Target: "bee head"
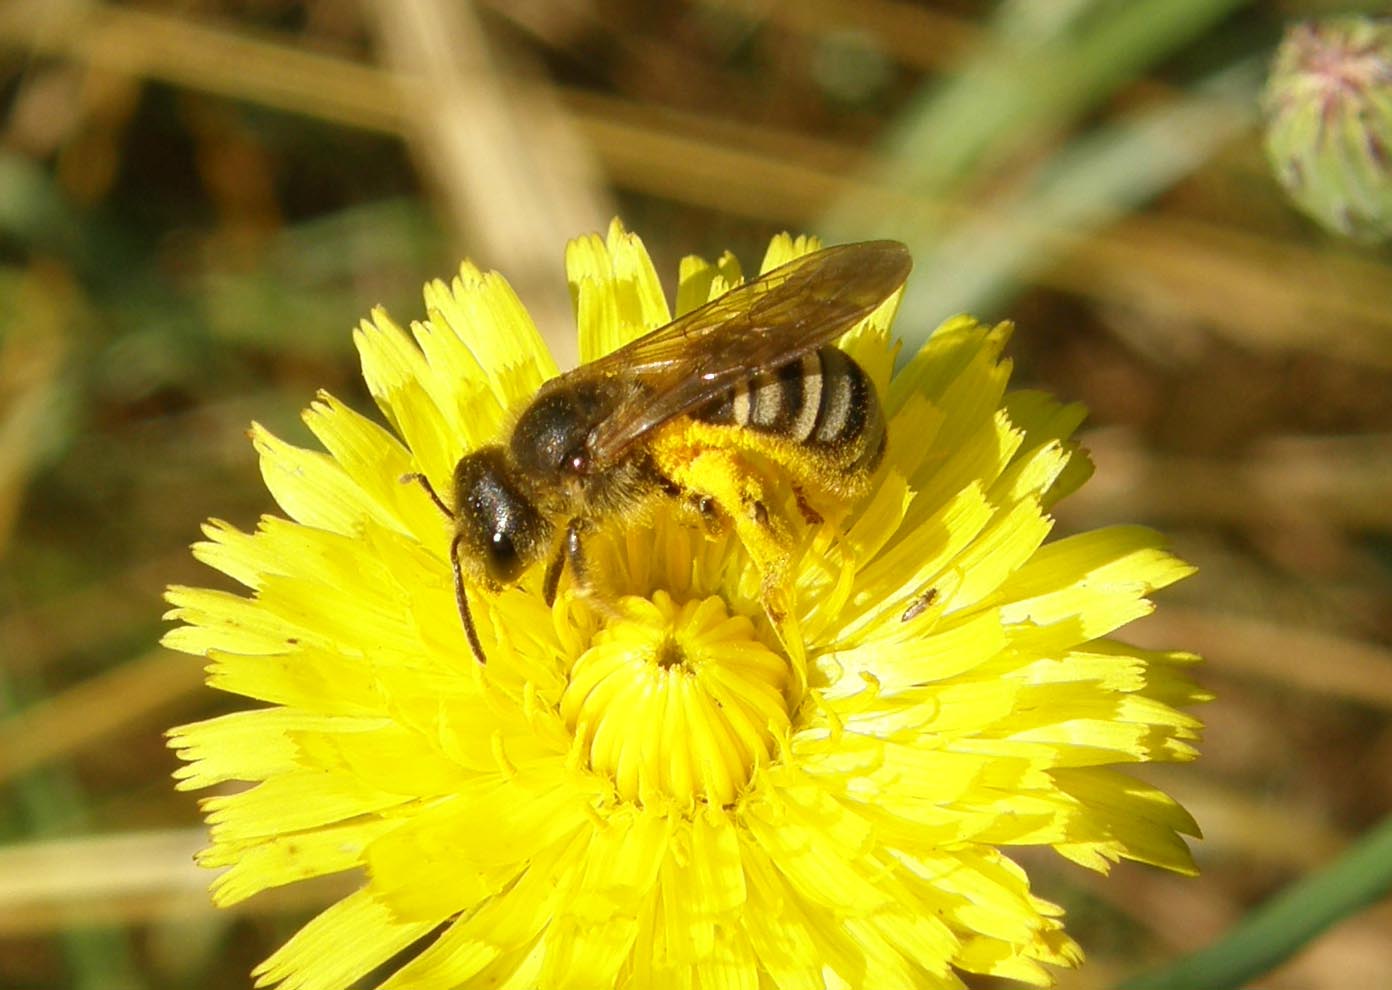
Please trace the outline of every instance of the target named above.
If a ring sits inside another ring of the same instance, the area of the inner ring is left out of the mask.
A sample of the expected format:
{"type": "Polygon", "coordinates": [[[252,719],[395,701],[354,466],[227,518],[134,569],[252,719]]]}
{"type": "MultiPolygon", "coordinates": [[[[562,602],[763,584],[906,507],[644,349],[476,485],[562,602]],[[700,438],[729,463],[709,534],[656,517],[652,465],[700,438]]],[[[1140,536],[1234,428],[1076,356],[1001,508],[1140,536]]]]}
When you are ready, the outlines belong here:
{"type": "Polygon", "coordinates": [[[553,527],[518,485],[502,448],[491,445],[466,455],[457,464],[453,478],[456,524],[462,550],[461,565],[474,582],[496,586],[515,583],[530,566],[547,554],[553,527]]]}

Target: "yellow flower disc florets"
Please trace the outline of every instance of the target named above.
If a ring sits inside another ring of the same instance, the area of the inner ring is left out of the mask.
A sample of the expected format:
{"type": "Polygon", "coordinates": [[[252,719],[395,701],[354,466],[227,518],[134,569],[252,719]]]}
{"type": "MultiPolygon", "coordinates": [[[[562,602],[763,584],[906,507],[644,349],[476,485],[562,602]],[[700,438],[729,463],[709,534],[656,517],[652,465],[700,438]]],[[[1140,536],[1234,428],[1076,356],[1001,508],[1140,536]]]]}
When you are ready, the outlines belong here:
{"type": "Polygon", "coordinates": [[[690,808],[696,801],[729,805],[748,782],[754,770],[768,761],[790,725],[786,696],[788,673],[786,661],[756,638],[754,625],[747,617],[730,614],[720,597],[678,603],[660,590],[650,600],[630,596],[619,603],[624,614],[597,634],[591,646],[574,662],[561,703],[561,713],[592,770],[612,778],[621,799],[690,808]]]}
{"type": "MultiPolygon", "coordinates": [[[[1098,872],[1125,858],[1191,873],[1189,814],[1159,790],[1117,769],[1136,762],[1192,760],[1200,724],[1182,708],[1206,697],[1186,676],[1192,655],[1136,649],[1112,634],[1151,608],[1148,595],[1190,573],[1150,530],[1122,525],[1050,540],[1053,505],[1088,477],[1088,460],[1073,438],[1083,413],[1035,391],[1008,392],[1007,328],[952,319],[895,370],[894,297],[836,342],[871,379],[883,405],[889,444],[865,495],[805,513],[788,478],[770,477],[765,505],[786,526],[789,555],[780,607],[766,608],[768,577],[738,533],[696,525],[661,497],[640,516],[601,520],[584,545],[591,583],[566,575],[550,600],[540,566],[512,586],[466,588],[487,664],[479,663],[464,631],[452,576],[452,477],[461,456],[498,440],[557,370],[534,324],[502,277],[465,264],[455,280],[426,288],[427,319],[403,328],[379,311],[355,335],[378,420],[323,394],[304,416],[322,453],[252,431],[266,483],[288,518],[266,516],[251,533],[215,520],[193,552],[245,589],[170,588],[170,646],[205,658],[212,686],[255,700],[246,709],[172,730],[182,788],[219,790],[203,802],[212,840],[198,861],[219,871],[212,894],[224,906],[305,878],[351,872],[360,886],[320,913],[255,970],[257,985],[285,990],[528,988],[566,990],[962,988],[976,975],[1043,986],[1082,955],[1062,928],[1062,908],[1036,896],[1011,849],[1039,845],[1098,872]],[[402,477],[424,475],[442,502],[402,477]]],[[[616,223],[606,236],[573,241],[566,257],[583,361],[594,360],[669,322],[674,314],[642,243],[616,223]]],[[[683,260],[674,298],[677,315],[717,298],[746,275],[731,257],[683,260]]],[[[762,263],[765,272],[817,246],[780,236],[762,263]]]]}

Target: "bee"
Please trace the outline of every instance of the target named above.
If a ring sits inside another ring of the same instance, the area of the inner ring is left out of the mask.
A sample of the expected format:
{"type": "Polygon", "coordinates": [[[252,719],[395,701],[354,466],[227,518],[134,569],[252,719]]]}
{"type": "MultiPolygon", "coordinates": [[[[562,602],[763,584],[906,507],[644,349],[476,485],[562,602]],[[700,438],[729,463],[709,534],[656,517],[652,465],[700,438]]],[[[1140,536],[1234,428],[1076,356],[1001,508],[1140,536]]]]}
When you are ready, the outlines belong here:
{"type": "Polygon", "coordinates": [[[449,550],[457,605],[470,647],[480,663],[487,662],[469,608],[467,588],[502,589],[549,556],[542,594],[551,605],[567,563],[577,587],[593,587],[584,549],[585,538],[605,521],[630,515],[656,499],[674,499],[713,527],[730,525],[761,571],[766,611],[778,621],[778,599],[791,555],[789,525],[768,506],[769,467],[785,472],[809,521],[820,519],[804,495],[850,502],[866,490],[887,444],[885,418],[870,376],[833,341],[864,319],[903,285],[912,264],[906,247],[896,241],[874,241],[827,248],[790,261],[610,353],[545,383],[502,441],[463,455],[452,478],[453,509],[446,505],[423,475],[412,474],[454,526],[449,550]]]}

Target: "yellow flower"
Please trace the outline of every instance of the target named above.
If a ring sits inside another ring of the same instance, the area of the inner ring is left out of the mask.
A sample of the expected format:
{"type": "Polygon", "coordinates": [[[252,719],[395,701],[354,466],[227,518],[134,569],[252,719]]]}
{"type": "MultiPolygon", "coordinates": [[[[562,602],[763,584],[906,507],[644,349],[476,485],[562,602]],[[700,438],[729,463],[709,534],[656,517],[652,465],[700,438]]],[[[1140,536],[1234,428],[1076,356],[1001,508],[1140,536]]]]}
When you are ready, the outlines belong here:
{"type": "MultiPolygon", "coordinates": [[[[194,554],[250,589],[249,595],[174,587],[168,646],[209,658],[209,684],[267,705],[172,730],[184,789],[253,781],[255,786],[205,799],[218,904],[320,874],[361,870],[361,889],[324,911],[256,970],[260,986],[337,989],[392,961],[382,987],[660,988],[960,987],[963,971],[1047,985],[1050,965],[1080,961],[1056,906],[1035,896],[1006,848],[1043,844],[1096,871],[1123,857],[1189,873],[1193,820],[1167,796],[1113,769],[1115,764],[1191,760],[1199,723],[1176,708],[1203,699],[1184,674],[1192,655],[1143,651],[1104,637],[1152,608],[1147,595],[1191,572],[1145,528],[1115,527],[1048,542],[1050,506],[1088,476],[1087,460],[1069,439],[1083,413],[1037,392],[1007,392],[1006,328],[949,320],[892,380],[891,301],[841,342],[877,382],[888,415],[889,446],[871,494],[839,519],[808,523],[785,491],[796,546],[792,568],[795,641],[784,642],[760,609],[760,575],[736,539],[691,527],[667,510],[603,529],[588,545],[592,566],[620,607],[603,609],[566,588],[548,609],[537,572],[498,594],[470,593],[488,664],[472,656],[452,596],[449,523],[405,474],[422,471],[442,493],[460,454],[493,440],[556,367],[504,279],[465,264],[456,280],[426,287],[427,320],[404,332],[380,311],[356,333],[365,377],[390,429],[321,394],[304,418],[328,453],[299,449],[255,428],[265,482],[290,520],[266,516],[253,534],[213,521],[194,554]]],[[[574,241],[567,256],[584,357],[594,358],[671,318],[645,248],[616,223],[607,234],[574,241]]],[[[723,292],[741,276],[729,255],[712,265],[690,258],[680,268],[679,313],[723,292]]],[[[763,259],[766,270],[816,246],[780,236],[763,259]]]]}

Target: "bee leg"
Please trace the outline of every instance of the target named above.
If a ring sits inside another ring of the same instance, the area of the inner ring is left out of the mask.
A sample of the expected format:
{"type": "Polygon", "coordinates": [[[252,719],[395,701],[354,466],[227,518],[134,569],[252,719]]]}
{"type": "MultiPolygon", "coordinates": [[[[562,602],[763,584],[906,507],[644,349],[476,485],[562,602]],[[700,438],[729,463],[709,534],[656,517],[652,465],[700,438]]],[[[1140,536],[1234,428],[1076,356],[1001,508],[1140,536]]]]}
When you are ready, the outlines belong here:
{"type": "MultiPolygon", "coordinates": [[[[584,543],[585,537],[595,529],[591,520],[577,516],[569,523],[557,558],[569,564],[572,576],[572,587],[583,596],[588,607],[599,614],[608,622],[625,617],[625,613],[607,590],[597,586],[596,577],[590,566],[584,543]]],[[[562,569],[559,563],[552,562],[558,574],[562,569]]]]}
{"type": "Polygon", "coordinates": [[[697,503],[704,516],[727,519],[762,575],[762,593],[764,608],[775,625],[783,625],[790,609],[790,596],[786,587],[792,541],[786,523],[770,509],[764,483],[758,473],[734,451],[708,447],[686,457],[673,457],[662,466],[675,483],[697,503]]]}
{"type": "Polygon", "coordinates": [[[456,603],[468,642],[476,658],[481,665],[486,664],[486,658],[480,642],[468,603],[463,574],[458,554],[462,536],[456,535],[450,545],[450,554],[456,603]]]}
{"type": "Polygon", "coordinates": [[[770,620],[782,634],[790,629],[792,602],[788,579],[791,562],[791,538],[784,520],[770,511],[760,485],[747,475],[741,493],[741,512],[732,516],[737,535],[753,559],[761,574],[761,597],[763,606],[770,620]]]}
{"type": "Polygon", "coordinates": [[[729,524],[720,506],[709,496],[692,493],[680,493],[680,497],[673,502],[683,524],[702,530],[708,538],[714,538],[724,533],[728,528],[729,524]]]}
{"type": "Polygon", "coordinates": [[[807,501],[801,487],[794,485],[793,489],[799,511],[809,526],[820,526],[824,521],[823,516],[814,509],[807,501]]]}
{"type": "Polygon", "coordinates": [[[554,603],[557,595],[559,582],[569,553],[568,538],[558,546],[558,548],[545,573],[543,584],[543,598],[549,609],[554,603]]]}
{"type": "Polygon", "coordinates": [[[709,537],[719,536],[725,529],[726,523],[720,507],[715,499],[698,491],[688,490],[664,475],[655,466],[650,466],[649,471],[659,490],[671,500],[683,524],[702,528],[709,537]]]}
{"type": "MultiPolygon", "coordinates": [[[[592,578],[583,545],[583,536],[591,530],[589,522],[581,517],[575,517],[569,522],[562,546],[562,553],[557,557],[569,562],[575,583],[587,591],[592,589],[592,578]]],[[[558,576],[560,568],[557,566],[558,576]]]]}
{"type": "Polygon", "coordinates": [[[787,570],[791,540],[783,520],[771,512],[760,490],[742,492],[742,512],[734,517],[736,531],[763,574],[765,587],[780,584],[787,570]]]}
{"type": "Polygon", "coordinates": [[[401,476],[399,481],[404,484],[418,482],[441,512],[450,519],[455,519],[455,514],[443,501],[436,492],[428,479],[423,473],[411,472],[401,476]]]}
{"type": "Polygon", "coordinates": [[[708,535],[713,536],[719,535],[724,529],[726,524],[714,499],[707,496],[699,496],[694,499],[694,507],[696,512],[704,525],[708,535]]]}

